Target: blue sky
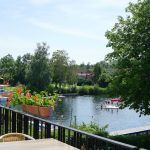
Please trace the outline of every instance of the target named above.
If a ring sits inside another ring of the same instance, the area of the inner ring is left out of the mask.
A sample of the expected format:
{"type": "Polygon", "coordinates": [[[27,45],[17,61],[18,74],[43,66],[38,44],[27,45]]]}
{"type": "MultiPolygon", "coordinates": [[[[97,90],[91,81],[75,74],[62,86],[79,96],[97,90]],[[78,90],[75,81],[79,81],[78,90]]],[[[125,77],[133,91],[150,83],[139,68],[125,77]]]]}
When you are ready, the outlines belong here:
{"type": "Polygon", "coordinates": [[[106,31],[111,29],[116,21],[118,16],[126,16],[125,9],[128,5],[129,2],[137,2],[137,0],[0,0],[0,58],[10,53],[15,59],[18,55],[22,55],[28,52],[33,54],[36,47],[36,43],[41,42],[46,42],[50,47],[49,53],[51,54],[58,49],[67,51],[71,59],[75,60],[78,64],[83,62],[86,63],[91,62],[89,63],[93,64],[100,61],[104,59],[106,54],[112,51],[110,48],[106,48],[107,40],[104,35],[106,31]]]}

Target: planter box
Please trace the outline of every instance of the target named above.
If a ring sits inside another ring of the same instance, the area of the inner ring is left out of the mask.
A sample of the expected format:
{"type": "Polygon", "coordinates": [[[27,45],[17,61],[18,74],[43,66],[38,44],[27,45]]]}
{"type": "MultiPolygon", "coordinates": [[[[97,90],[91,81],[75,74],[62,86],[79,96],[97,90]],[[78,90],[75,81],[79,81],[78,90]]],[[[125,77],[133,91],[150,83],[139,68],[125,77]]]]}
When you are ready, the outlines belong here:
{"type": "Polygon", "coordinates": [[[39,106],[39,113],[40,117],[46,118],[50,116],[51,112],[51,108],[49,107],[45,107],[39,106]]]}
{"type": "Polygon", "coordinates": [[[23,111],[27,112],[36,116],[39,116],[39,113],[38,106],[31,105],[27,105],[23,104],[22,107],[23,111]]]}
{"type": "Polygon", "coordinates": [[[44,118],[48,118],[51,114],[51,109],[52,111],[51,107],[44,107],[40,106],[28,105],[23,104],[22,106],[22,110],[25,112],[29,113],[36,116],[44,118]]]}

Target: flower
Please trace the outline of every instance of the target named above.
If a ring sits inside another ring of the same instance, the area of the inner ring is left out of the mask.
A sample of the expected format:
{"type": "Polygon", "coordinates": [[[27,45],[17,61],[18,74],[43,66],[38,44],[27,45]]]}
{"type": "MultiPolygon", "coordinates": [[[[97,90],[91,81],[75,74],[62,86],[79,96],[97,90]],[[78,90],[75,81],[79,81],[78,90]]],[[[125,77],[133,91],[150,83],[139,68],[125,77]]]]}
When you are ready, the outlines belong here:
{"type": "Polygon", "coordinates": [[[28,91],[26,94],[27,99],[28,98],[32,97],[31,96],[31,95],[28,91]]]}
{"type": "Polygon", "coordinates": [[[11,103],[13,106],[18,105],[24,104],[29,105],[42,106],[46,106],[54,108],[55,105],[57,100],[58,100],[58,98],[57,94],[53,95],[54,96],[50,96],[45,92],[43,92],[39,94],[35,93],[32,94],[28,91],[26,91],[19,87],[19,88],[16,89],[14,93],[10,93],[9,96],[8,100],[10,101],[11,99],[11,103]]]}
{"type": "Polygon", "coordinates": [[[22,88],[17,88],[17,93],[21,93],[22,92],[22,88]]]}
{"type": "Polygon", "coordinates": [[[33,97],[34,101],[37,101],[38,97],[36,96],[33,97]]]}
{"type": "Polygon", "coordinates": [[[11,104],[11,102],[9,101],[8,102],[7,100],[6,105],[8,108],[11,104]]]}

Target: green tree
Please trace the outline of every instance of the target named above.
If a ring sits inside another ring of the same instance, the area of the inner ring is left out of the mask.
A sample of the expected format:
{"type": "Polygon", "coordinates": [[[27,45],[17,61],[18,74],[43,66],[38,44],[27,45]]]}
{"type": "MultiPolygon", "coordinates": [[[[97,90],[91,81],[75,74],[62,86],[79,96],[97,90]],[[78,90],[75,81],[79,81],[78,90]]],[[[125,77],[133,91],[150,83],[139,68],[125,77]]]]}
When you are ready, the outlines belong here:
{"type": "Polygon", "coordinates": [[[15,61],[12,56],[12,55],[9,54],[7,55],[2,58],[1,57],[0,66],[0,74],[3,79],[4,77],[4,80],[11,81],[13,78],[14,71],[15,61]]]}
{"type": "Polygon", "coordinates": [[[101,69],[100,63],[96,63],[94,66],[93,73],[93,80],[95,84],[98,84],[100,80],[101,72],[102,72],[101,69]]]}
{"type": "Polygon", "coordinates": [[[16,61],[15,64],[15,73],[13,79],[14,77],[14,84],[18,83],[19,82],[23,84],[27,84],[27,82],[26,78],[27,72],[29,68],[30,62],[32,58],[32,56],[28,53],[24,55],[21,57],[22,56],[18,56],[16,61]]]}
{"type": "Polygon", "coordinates": [[[27,77],[29,83],[28,85],[30,89],[34,91],[38,91],[45,90],[48,86],[51,80],[50,64],[49,61],[48,54],[49,56],[48,52],[49,46],[48,47],[46,43],[41,43],[43,44],[38,43],[37,45],[37,49],[36,49],[34,54],[31,60],[30,65],[28,72],[27,77]]]}
{"type": "Polygon", "coordinates": [[[53,81],[56,85],[57,88],[58,83],[60,88],[62,84],[62,83],[66,83],[67,72],[68,66],[68,62],[69,58],[67,53],[65,52],[67,51],[62,50],[58,50],[54,52],[53,53],[51,60],[51,63],[53,71],[53,81]]]}
{"type": "Polygon", "coordinates": [[[66,80],[67,78],[67,83],[71,85],[75,84],[76,82],[77,84],[77,67],[75,61],[70,61],[68,65],[67,73],[67,77],[66,80]]]}
{"type": "Polygon", "coordinates": [[[106,36],[109,41],[107,46],[112,48],[114,51],[107,56],[109,60],[114,60],[116,69],[112,83],[110,88],[114,89],[114,93],[116,93],[121,96],[124,100],[124,107],[128,106],[133,109],[142,114],[150,114],[150,87],[149,89],[150,81],[150,0],[139,0],[136,4],[130,3],[126,10],[128,14],[127,18],[119,17],[118,19],[118,23],[116,23],[112,30],[106,32],[106,36]]]}

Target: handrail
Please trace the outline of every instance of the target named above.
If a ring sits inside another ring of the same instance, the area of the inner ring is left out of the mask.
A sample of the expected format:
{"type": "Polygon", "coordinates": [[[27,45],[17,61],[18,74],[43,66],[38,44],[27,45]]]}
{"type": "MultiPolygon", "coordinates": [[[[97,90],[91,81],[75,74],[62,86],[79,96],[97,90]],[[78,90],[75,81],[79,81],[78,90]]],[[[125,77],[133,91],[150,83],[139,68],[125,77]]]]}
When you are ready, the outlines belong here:
{"type": "Polygon", "coordinates": [[[90,137],[95,139],[100,140],[104,142],[105,142],[115,145],[122,147],[125,147],[129,149],[138,149],[136,148],[138,147],[134,146],[120,142],[110,139],[96,135],[89,133],[76,129],[69,127],[68,127],[64,125],[60,125],[58,124],[45,119],[40,118],[26,113],[18,110],[16,110],[12,108],[6,107],[2,105],[0,105],[1,108],[17,113],[31,118],[38,120],[42,122],[56,126],[59,128],[59,127],[62,128],[73,131],[74,132],[90,137]]]}

